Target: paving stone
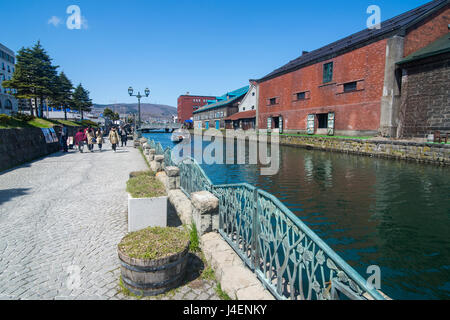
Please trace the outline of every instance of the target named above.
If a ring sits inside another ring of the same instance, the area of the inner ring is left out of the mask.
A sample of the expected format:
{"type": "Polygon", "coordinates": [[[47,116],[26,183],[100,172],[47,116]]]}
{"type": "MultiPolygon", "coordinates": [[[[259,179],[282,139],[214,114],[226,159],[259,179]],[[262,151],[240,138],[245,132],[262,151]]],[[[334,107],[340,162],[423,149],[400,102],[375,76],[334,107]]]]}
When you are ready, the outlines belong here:
{"type": "MultiPolygon", "coordinates": [[[[16,190],[16,194],[8,199],[1,198],[0,215],[0,300],[13,300],[74,299],[87,300],[108,299],[135,300],[118,292],[118,284],[120,271],[116,248],[121,239],[127,232],[126,212],[128,195],[124,189],[130,172],[147,170],[147,166],[139,151],[133,147],[119,148],[117,153],[112,152],[109,143],[105,143],[103,151],[99,152],[81,154],[71,150],[68,154],[58,153],[11,170],[0,175],[0,190],[16,190]]],[[[189,281],[173,294],[160,297],[162,299],[218,299],[210,282],[198,280],[193,291],[188,284],[200,275],[201,263],[193,263],[189,271],[189,281]]]]}

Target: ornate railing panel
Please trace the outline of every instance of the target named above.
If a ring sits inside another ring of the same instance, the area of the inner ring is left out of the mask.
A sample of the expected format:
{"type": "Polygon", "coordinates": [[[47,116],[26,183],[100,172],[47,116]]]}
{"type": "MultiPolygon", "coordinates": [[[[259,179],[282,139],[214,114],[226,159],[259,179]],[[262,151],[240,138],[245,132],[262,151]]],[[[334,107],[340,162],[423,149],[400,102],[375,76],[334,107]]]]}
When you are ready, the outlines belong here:
{"type": "Polygon", "coordinates": [[[256,236],[259,255],[255,270],[260,279],[277,298],[286,298],[295,300],[328,299],[337,299],[340,292],[351,299],[365,299],[362,295],[366,293],[376,299],[384,299],[376,290],[369,287],[364,279],[307,226],[277,199],[273,195],[258,189],[257,204],[258,212],[256,236]]]}
{"type": "Polygon", "coordinates": [[[252,252],[252,241],[253,219],[256,210],[255,203],[255,188],[248,184],[235,184],[237,185],[213,186],[212,192],[219,200],[219,232],[235,250],[246,263],[249,267],[253,269],[252,252]]]}
{"type": "Polygon", "coordinates": [[[167,147],[165,151],[164,152],[164,163],[166,167],[171,166],[175,166],[174,162],[172,160],[172,152],[171,148],[167,147]]]}
{"type": "MultiPolygon", "coordinates": [[[[369,287],[364,279],[320,238],[274,196],[247,184],[219,185],[213,185],[209,178],[194,159],[189,158],[179,163],[181,188],[189,198],[191,193],[204,190],[211,191],[219,200],[219,232],[249,267],[254,271],[265,287],[269,289],[277,299],[307,300],[338,299],[343,295],[351,299],[365,299],[369,296],[374,299],[383,300],[384,298],[377,290],[369,287]]],[[[165,157],[165,163],[173,165],[171,158],[171,149],[167,148],[163,153],[165,157]]],[[[151,140],[157,150],[160,145],[151,140]]]]}
{"type": "Polygon", "coordinates": [[[155,148],[157,156],[158,155],[164,155],[164,150],[161,144],[160,143],[156,143],[155,148]]]}
{"type": "Polygon", "coordinates": [[[196,161],[192,158],[187,158],[179,163],[178,166],[180,169],[180,187],[183,192],[190,198],[191,193],[201,191],[211,191],[212,184],[209,178],[202,169],[196,161]]]}

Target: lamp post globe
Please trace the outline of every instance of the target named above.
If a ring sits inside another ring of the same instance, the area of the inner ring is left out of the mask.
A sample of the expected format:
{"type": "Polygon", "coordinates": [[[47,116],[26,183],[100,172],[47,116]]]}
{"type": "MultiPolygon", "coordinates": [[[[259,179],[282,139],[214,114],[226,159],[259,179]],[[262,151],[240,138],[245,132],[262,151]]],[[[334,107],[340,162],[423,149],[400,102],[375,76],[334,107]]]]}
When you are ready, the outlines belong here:
{"type": "Polygon", "coordinates": [[[147,98],[148,97],[150,93],[150,91],[147,87],[145,90],[145,94],[147,98]]]}
{"type": "Polygon", "coordinates": [[[133,95],[133,91],[134,91],[132,87],[131,86],[128,88],[128,92],[131,97],[133,95]]]}

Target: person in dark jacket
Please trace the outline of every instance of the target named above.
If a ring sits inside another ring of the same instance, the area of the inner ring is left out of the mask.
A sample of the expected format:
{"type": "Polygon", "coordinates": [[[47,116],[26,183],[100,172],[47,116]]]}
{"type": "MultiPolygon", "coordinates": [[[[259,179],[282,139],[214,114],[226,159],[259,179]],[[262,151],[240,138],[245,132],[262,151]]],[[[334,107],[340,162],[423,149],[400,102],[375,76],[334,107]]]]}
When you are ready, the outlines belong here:
{"type": "Polygon", "coordinates": [[[67,143],[68,137],[68,129],[66,127],[62,126],[61,131],[61,136],[60,140],[62,145],[63,151],[65,153],[69,152],[68,151],[68,147],[67,143]]]}
{"type": "Polygon", "coordinates": [[[119,132],[119,133],[121,140],[121,147],[127,146],[128,135],[126,130],[122,127],[119,132]]]}

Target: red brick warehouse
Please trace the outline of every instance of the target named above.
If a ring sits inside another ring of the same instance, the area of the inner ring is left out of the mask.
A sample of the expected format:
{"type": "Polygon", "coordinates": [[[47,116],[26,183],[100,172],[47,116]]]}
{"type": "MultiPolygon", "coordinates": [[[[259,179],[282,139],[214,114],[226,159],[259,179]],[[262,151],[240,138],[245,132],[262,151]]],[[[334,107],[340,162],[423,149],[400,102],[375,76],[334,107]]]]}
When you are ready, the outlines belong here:
{"type": "Polygon", "coordinates": [[[188,93],[185,95],[181,95],[178,99],[178,104],[177,102],[178,110],[178,122],[183,123],[187,120],[191,120],[193,116],[193,112],[197,110],[208,103],[208,100],[215,100],[217,97],[209,96],[193,96],[188,93]]]}
{"type": "Polygon", "coordinates": [[[398,122],[398,112],[401,100],[401,70],[397,63],[410,54],[427,46],[449,32],[450,14],[449,0],[435,0],[420,7],[381,23],[381,29],[367,29],[314,51],[306,53],[257,81],[259,85],[258,116],[258,129],[281,129],[286,132],[318,134],[359,135],[372,135],[395,136],[398,122]]]}

